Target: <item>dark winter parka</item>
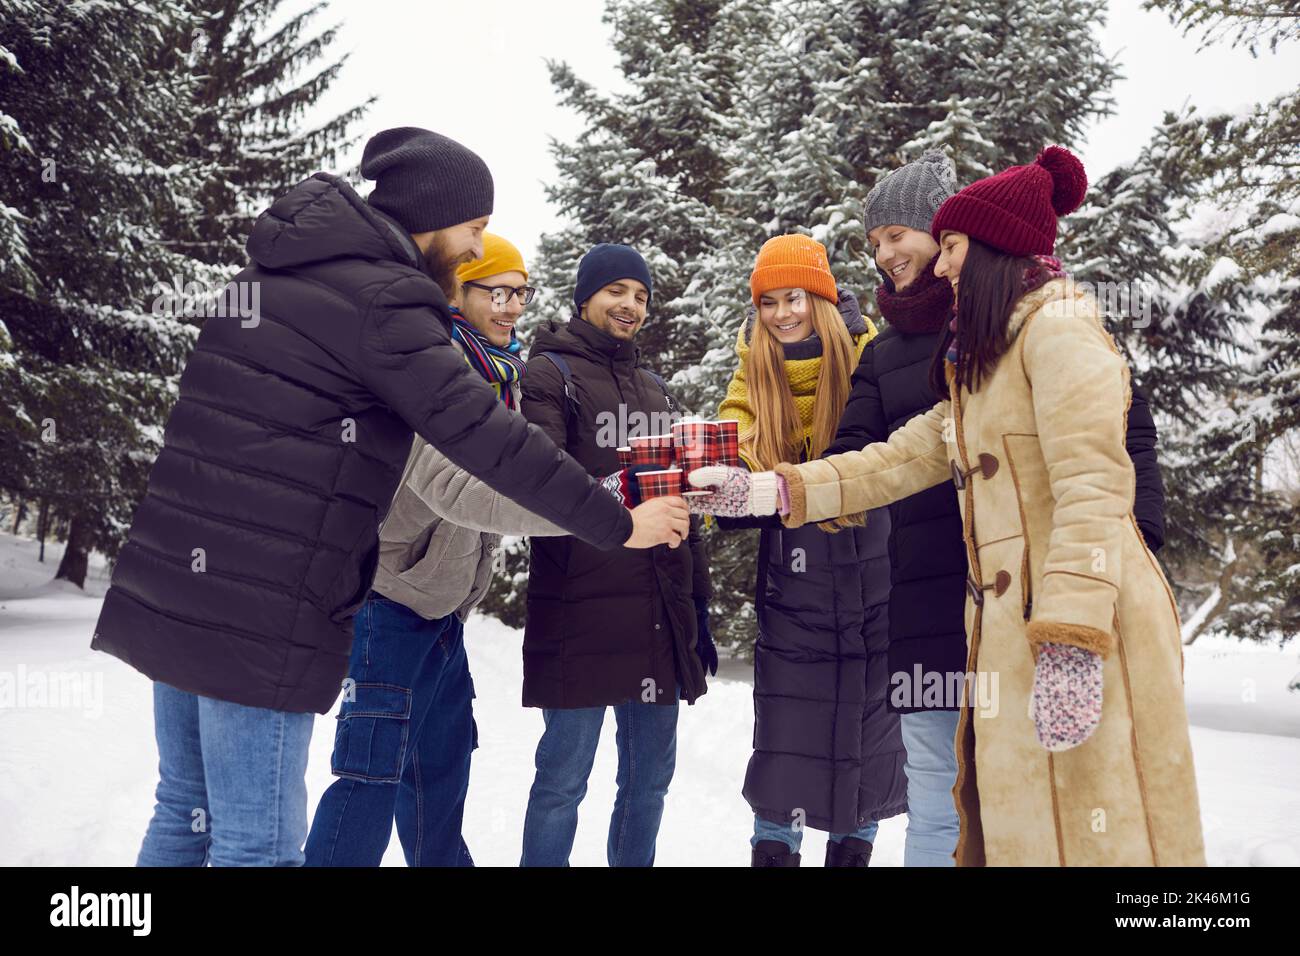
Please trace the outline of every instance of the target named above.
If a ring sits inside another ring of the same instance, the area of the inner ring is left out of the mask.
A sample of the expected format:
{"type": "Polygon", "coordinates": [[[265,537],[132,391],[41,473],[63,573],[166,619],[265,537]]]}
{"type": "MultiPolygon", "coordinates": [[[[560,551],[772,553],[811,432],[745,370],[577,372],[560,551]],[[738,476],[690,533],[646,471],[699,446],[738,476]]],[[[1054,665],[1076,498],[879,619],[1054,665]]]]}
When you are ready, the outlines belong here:
{"type": "MultiPolygon", "coordinates": [[[[572,537],[532,537],[524,645],[523,705],[562,709],[619,704],[633,699],[672,705],[676,690],[689,703],[705,693],[705,676],[696,650],[697,624],[693,595],[709,595],[708,560],[694,520],[688,545],[637,550],[602,551],[572,537]]],[[[577,318],[539,329],[531,348],[522,390],[522,413],[581,463],[591,475],[603,477],[618,470],[619,429],[608,424],[623,415],[633,435],[666,432],[670,410],[667,397],[655,378],[642,368],[637,347],[577,318]],[[567,397],[563,372],[541,353],[558,354],[569,370],[572,401],[567,397]]]]}
{"type": "MultiPolygon", "coordinates": [[[[830,533],[815,525],[783,530],[778,519],[719,519],[720,528],[761,527],[755,604],[758,622],[754,686],[754,749],[742,791],[757,815],[782,824],[801,818],[804,825],[834,833],[852,833],[867,823],[906,811],[905,755],[898,718],[887,709],[888,561],[889,513],[884,508],[871,512],[865,525],[830,533]]],[[[839,306],[850,332],[858,342],[874,334],[851,293],[841,291],[839,306]]],[[[809,346],[820,355],[820,341],[808,340],[786,349],[787,358],[805,359],[809,346]]],[[[735,379],[719,416],[736,417],[735,379]]]]}
{"type": "Polygon", "coordinates": [[[377,529],[389,506],[416,432],[454,462],[529,509],[574,532],[595,547],[619,550],[631,531],[630,515],[525,418],[509,411],[451,344],[448,305],[408,233],[368,205],[341,179],[320,173],[295,187],[259,217],[247,247],[253,261],[234,281],[257,284],[261,312],[246,325],[238,318],[209,318],[184,371],[160,452],[106,596],[92,645],[124,660],[148,677],[203,696],[283,711],[329,712],[347,671],[354,613],[372,584],[378,556],[377,529]]]}

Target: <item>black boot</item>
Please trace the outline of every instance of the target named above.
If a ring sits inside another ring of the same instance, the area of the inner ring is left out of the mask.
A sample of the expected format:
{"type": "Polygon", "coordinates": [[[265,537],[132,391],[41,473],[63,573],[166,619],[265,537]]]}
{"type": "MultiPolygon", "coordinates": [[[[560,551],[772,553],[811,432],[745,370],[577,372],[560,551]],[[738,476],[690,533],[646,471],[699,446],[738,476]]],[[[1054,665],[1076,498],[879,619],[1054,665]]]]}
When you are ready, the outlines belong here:
{"type": "Polygon", "coordinates": [[[828,840],[825,867],[868,867],[873,847],[872,843],[857,838],[849,837],[840,842],[828,840]]]}
{"type": "Polygon", "coordinates": [[[792,853],[788,845],[781,841],[765,841],[760,841],[753,847],[751,867],[799,867],[801,858],[799,853],[792,853]]]}

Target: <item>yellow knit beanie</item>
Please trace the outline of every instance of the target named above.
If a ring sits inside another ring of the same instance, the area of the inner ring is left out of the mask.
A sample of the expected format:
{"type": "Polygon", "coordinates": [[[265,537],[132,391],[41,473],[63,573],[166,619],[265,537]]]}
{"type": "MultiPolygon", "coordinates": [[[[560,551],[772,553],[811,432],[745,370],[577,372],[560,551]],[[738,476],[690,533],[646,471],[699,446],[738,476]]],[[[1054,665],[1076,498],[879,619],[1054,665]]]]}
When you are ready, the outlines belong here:
{"type": "Polygon", "coordinates": [[[528,274],[521,254],[517,247],[505,239],[492,233],[484,232],[483,237],[484,254],[482,258],[463,264],[457,269],[456,277],[459,282],[470,281],[484,277],[515,271],[522,273],[527,282],[528,274]]]}

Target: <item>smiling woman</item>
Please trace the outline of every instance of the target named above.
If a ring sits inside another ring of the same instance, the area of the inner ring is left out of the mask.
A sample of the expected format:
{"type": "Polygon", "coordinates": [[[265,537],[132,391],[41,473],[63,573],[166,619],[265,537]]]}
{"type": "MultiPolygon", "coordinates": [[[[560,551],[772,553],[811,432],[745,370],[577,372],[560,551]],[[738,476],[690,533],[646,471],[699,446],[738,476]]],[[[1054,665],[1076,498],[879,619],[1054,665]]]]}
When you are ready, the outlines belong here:
{"type": "MultiPolygon", "coordinates": [[[[756,523],[762,529],[757,561],[754,749],[742,792],[755,814],[751,859],[754,866],[798,866],[803,829],[809,827],[830,832],[826,861],[829,866],[867,866],[879,821],[903,810],[905,784],[897,719],[886,711],[884,658],[887,515],[882,513],[840,534],[816,526],[783,532],[775,520],[756,523]]],[[[819,457],[835,437],[854,369],[875,332],[850,293],[838,291],[823,245],[804,235],[787,235],[770,239],[759,252],[750,282],[755,312],[741,324],[735,347],[739,361],[718,416],[738,420],[741,459],[754,470],[819,457]]],[[[756,526],[722,519],[724,529],[756,526]]]]}
{"type": "Polygon", "coordinates": [[[858,516],[955,481],[967,559],[967,672],[996,674],[1002,696],[998,714],[979,713],[971,696],[963,699],[953,740],[958,770],[952,789],[960,823],[954,858],[959,865],[1204,865],[1205,856],[1184,703],[1179,617],[1170,586],[1145,539],[1137,517],[1137,475],[1126,437],[1134,404],[1129,369],[1105,326],[1097,300],[1070,279],[1053,256],[1059,217],[1073,213],[1084,197],[1087,176],[1077,158],[1060,146],[1048,146],[1032,164],[1010,167],[945,199],[929,225],[942,247],[935,278],[960,276],[957,362],[943,361],[948,396],[883,439],[797,464],[778,461],[768,474],[726,468],[692,474],[692,484],[725,490],[690,502],[693,511],[764,519],[779,510],[783,532],[858,516]],[[963,239],[968,244],[959,274],[952,264],[963,239]],[[968,367],[987,354],[995,357],[972,375],[968,367]],[[984,336],[1001,340],[984,351],[984,336]]]}
{"type": "Polygon", "coordinates": [[[797,342],[807,337],[811,330],[811,313],[809,297],[802,288],[771,290],[760,297],[758,316],[760,320],[780,343],[797,342]]]}

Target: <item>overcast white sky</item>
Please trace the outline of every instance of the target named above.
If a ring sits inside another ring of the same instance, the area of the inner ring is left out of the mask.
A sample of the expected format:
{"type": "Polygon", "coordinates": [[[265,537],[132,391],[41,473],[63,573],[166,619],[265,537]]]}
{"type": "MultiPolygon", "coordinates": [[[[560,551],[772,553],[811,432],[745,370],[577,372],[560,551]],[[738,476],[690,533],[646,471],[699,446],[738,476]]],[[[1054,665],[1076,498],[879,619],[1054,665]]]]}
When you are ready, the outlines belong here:
{"type": "MultiPolygon", "coordinates": [[[[490,229],[511,239],[529,256],[540,234],[559,225],[556,213],[546,202],[543,185],[553,174],[547,136],[568,139],[581,129],[576,117],[558,105],[544,62],[547,57],[569,62],[580,76],[606,91],[622,83],[602,16],[603,0],[479,0],[452,2],[417,0],[333,0],[318,22],[342,22],[341,36],[333,49],[352,53],[342,75],[318,109],[323,116],[376,94],[379,98],[364,122],[364,135],[389,127],[411,125],[437,130],[471,147],[485,159],[494,174],[497,199],[490,229]]],[[[1091,179],[1135,156],[1164,112],[1190,102],[1203,111],[1228,110],[1268,98],[1300,83],[1300,59],[1295,48],[1254,59],[1242,49],[1218,48],[1197,52],[1198,36],[1184,38],[1159,14],[1142,12],[1138,0],[1111,0],[1109,22],[1100,35],[1103,51],[1118,58],[1125,78],[1114,87],[1118,114],[1094,126],[1080,152],[1091,179]]],[[[361,146],[339,166],[343,170],[359,162],[361,146]]],[[[306,0],[286,5],[301,9],[306,0]]]]}

